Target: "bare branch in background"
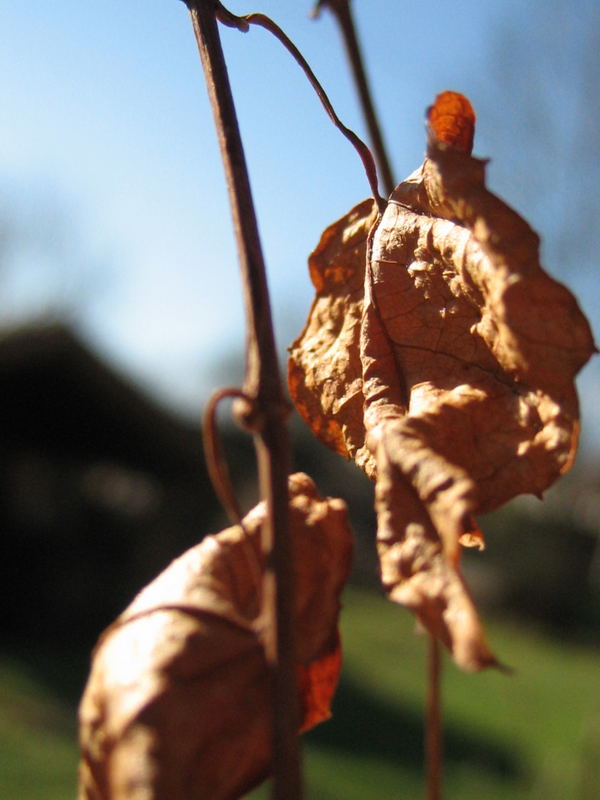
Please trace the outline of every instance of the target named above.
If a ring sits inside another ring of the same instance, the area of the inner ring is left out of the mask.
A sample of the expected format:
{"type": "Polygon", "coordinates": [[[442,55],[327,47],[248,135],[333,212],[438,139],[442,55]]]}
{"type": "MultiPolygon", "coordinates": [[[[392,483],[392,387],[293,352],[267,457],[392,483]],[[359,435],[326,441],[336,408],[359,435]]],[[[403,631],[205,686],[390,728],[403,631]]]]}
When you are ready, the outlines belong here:
{"type": "Polygon", "coordinates": [[[374,150],[381,174],[384,187],[387,195],[391,194],[395,185],[389,158],[373,102],[351,9],[350,0],[319,0],[313,12],[313,16],[317,17],[322,7],[328,7],[339,24],[366,123],[368,128],[370,140],[374,150]]]}

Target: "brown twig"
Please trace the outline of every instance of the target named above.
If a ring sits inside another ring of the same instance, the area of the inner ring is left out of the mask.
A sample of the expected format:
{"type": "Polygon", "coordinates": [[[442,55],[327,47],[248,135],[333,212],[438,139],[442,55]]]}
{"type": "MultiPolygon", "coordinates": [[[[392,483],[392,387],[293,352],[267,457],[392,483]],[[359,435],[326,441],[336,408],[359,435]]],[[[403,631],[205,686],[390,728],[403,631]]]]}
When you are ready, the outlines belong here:
{"type": "Polygon", "coordinates": [[[271,668],[273,705],[273,797],[277,800],[300,800],[302,794],[298,736],[298,713],[295,683],[292,618],[293,604],[292,572],[288,528],[288,493],[287,482],[290,460],[290,445],[285,420],[289,410],[280,379],[264,263],[248,175],[238,123],[217,25],[217,13],[221,8],[217,0],[187,0],[204,71],[225,170],[241,269],[248,329],[246,371],[243,392],[250,402],[244,404],[243,421],[255,436],[261,495],[266,501],[269,514],[262,536],[267,566],[264,587],[263,612],[270,623],[268,627],[272,634],[267,644],[267,659],[271,668]]]}
{"type": "Polygon", "coordinates": [[[340,28],[367,126],[371,143],[375,152],[385,190],[388,195],[392,192],[395,186],[389,159],[372,99],[352,14],[350,0],[318,0],[312,15],[317,17],[321,7],[328,7],[337,20],[340,28]]]}
{"type": "Polygon", "coordinates": [[[427,800],[440,800],[441,794],[443,756],[442,751],[441,709],[441,659],[440,646],[434,635],[428,633],[427,669],[428,675],[426,713],[426,740],[425,744],[426,768],[427,800]]]}

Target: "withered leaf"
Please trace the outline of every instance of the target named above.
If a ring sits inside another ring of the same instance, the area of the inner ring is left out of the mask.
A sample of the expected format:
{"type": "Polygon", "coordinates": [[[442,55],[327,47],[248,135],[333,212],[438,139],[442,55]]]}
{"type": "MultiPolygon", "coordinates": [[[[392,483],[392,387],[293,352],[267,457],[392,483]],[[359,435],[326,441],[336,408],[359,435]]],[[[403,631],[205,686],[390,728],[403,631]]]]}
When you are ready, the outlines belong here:
{"type": "Polygon", "coordinates": [[[310,274],[316,293],[304,331],[292,346],[288,363],[288,385],[297,409],[316,435],[338,453],[354,460],[374,477],[374,461],[366,447],[363,414],[362,368],[359,353],[360,334],[363,306],[365,263],[368,233],[377,219],[377,210],[372,200],[365,200],[325,230],[316,249],[309,258],[310,274]]]}
{"type": "Polygon", "coordinates": [[[309,264],[317,293],[306,327],[290,351],[290,390],[299,410],[314,432],[339,452],[353,458],[375,481],[382,579],[392,599],[409,606],[432,633],[447,644],[459,666],[474,670],[493,662],[472,602],[458,569],[459,545],[483,542],[473,516],[496,508],[521,492],[540,494],[573,462],[579,426],[574,377],[595,349],[589,325],[569,291],[546,274],[539,264],[538,238],[524,220],[485,187],[485,163],[431,135],[425,163],[393,192],[382,217],[369,232],[369,204],[361,204],[326,231],[309,264]]]}
{"type": "MultiPolygon", "coordinates": [[[[271,756],[270,680],[265,655],[265,622],[260,615],[263,562],[259,532],[267,514],[262,502],[245,517],[242,524],[208,537],[180,557],[143,590],[101,638],[94,655],[91,673],[80,707],[80,800],[168,799],[173,800],[228,800],[242,796],[269,773],[271,756]]],[[[299,699],[303,711],[302,730],[327,719],[341,664],[338,630],[339,597],[350,568],[352,537],[343,500],[320,498],[311,479],[300,473],[290,477],[290,533],[294,558],[295,592],[294,630],[296,645],[299,699]]]]}

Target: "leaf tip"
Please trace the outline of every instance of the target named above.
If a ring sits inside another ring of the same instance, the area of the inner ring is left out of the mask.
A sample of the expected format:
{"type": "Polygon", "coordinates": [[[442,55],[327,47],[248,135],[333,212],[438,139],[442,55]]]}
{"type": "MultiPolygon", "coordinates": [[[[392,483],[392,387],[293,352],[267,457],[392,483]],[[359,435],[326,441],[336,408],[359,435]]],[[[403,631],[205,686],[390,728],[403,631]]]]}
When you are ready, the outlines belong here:
{"type": "Polygon", "coordinates": [[[467,97],[457,92],[451,91],[445,91],[437,95],[433,104],[427,110],[427,121],[429,133],[440,143],[445,144],[468,155],[472,152],[476,117],[472,106],[467,97]]]}

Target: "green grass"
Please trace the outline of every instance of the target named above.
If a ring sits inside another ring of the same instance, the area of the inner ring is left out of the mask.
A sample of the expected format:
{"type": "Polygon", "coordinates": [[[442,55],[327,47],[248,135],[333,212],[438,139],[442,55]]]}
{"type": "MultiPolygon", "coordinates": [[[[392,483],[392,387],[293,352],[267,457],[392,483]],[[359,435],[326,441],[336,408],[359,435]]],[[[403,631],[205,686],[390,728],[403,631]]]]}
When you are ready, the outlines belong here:
{"type": "MultiPolygon", "coordinates": [[[[444,672],[444,714],[447,739],[447,798],[502,796],[509,783],[511,788],[510,797],[576,798],[582,769],[584,736],[600,713],[600,649],[595,652],[562,642],[551,640],[512,624],[489,624],[490,641],[499,658],[515,670],[510,676],[491,669],[476,675],[463,674],[448,662],[444,672]]],[[[382,599],[353,593],[347,596],[348,625],[344,625],[348,673],[358,683],[368,682],[373,692],[393,707],[422,708],[424,689],[424,641],[412,633],[413,624],[409,615],[382,599]]]]}
{"type": "Polygon", "coordinates": [[[30,676],[29,669],[19,662],[5,657],[0,660],[0,797],[10,800],[64,800],[75,797],[77,757],[75,720],[72,708],[67,703],[57,700],[49,689],[45,688],[43,683],[30,676]]]}
{"type": "MultiPolygon", "coordinates": [[[[447,658],[444,670],[444,715],[445,741],[444,800],[566,800],[596,800],[600,795],[600,775],[594,773],[600,752],[600,651],[548,638],[510,623],[488,624],[489,640],[499,658],[515,670],[511,676],[492,670],[474,675],[461,673],[447,658]]],[[[425,690],[425,638],[414,634],[414,621],[406,611],[373,594],[352,589],[346,592],[341,624],[345,655],[343,678],[334,703],[334,717],[306,737],[307,800],[381,800],[424,797],[422,750],[422,712],[425,690]]],[[[251,794],[252,800],[269,797],[265,790],[251,794]]]]}
{"type": "MultiPolygon", "coordinates": [[[[489,640],[500,659],[515,670],[510,676],[492,670],[476,675],[464,675],[446,660],[444,672],[445,750],[445,800],[596,800],[600,795],[600,650],[551,639],[510,622],[488,623],[489,640]]],[[[341,625],[345,655],[343,678],[334,703],[334,718],[305,737],[307,800],[386,800],[423,797],[422,714],[424,693],[425,639],[415,634],[411,615],[374,594],[350,588],[346,593],[341,625]]],[[[0,658],[0,797],[12,800],[66,800],[74,797],[77,754],[74,710],[65,702],[59,701],[45,680],[36,679],[32,666],[0,658]]],[[[269,797],[264,787],[251,795],[253,800],[269,797]]]]}

